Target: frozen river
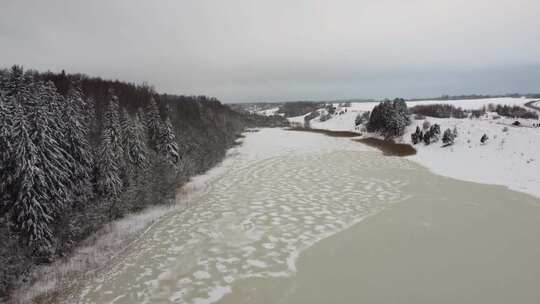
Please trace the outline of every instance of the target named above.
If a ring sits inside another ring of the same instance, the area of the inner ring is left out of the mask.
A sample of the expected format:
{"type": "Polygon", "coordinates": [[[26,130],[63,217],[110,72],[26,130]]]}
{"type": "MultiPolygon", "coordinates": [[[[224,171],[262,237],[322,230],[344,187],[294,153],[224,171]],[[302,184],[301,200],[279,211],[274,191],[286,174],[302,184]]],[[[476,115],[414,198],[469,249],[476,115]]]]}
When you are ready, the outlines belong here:
{"type": "MultiPolygon", "coordinates": [[[[69,302],[90,303],[232,303],[351,303],[356,300],[408,302],[392,297],[392,293],[405,295],[419,285],[387,286],[388,290],[373,289],[396,280],[400,275],[414,279],[406,274],[408,265],[399,266],[395,273],[383,267],[389,263],[383,257],[408,264],[408,250],[418,250],[419,259],[443,238],[449,238],[439,246],[470,246],[459,250],[476,248],[467,227],[467,222],[486,228],[513,214],[519,216],[521,227],[534,229],[536,220],[540,223],[538,200],[497,187],[460,182],[436,176],[412,162],[402,158],[384,156],[378,152],[344,138],[334,138],[316,134],[269,129],[258,132],[248,134],[242,145],[234,149],[210,182],[190,204],[191,208],[165,216],[138,240],[129,252],[100,275],[85,283],[80,294],[74,295],[69,302]],[[492,214],[492,218],[474,218],[475,212],[492,214]],[[452,224],[462,228],[452,236],[452,224]],[[467,190],[471,188],[472,198],[468,201],[467,190]],[[482,209],[489,197],[490,207],[482,209]],[[518,207],[503,209],[512,203],[518,207]],[[508,202],[511,197],[518,198],[516,202],[508,202]],[[373,268],[378,262],[382,268],[373,268]]],[[[486,245],[467,255],[471,259],[463,263],[474,265],[474,260],[493,250],[497,253],[497,240],[525,246],[509,256],[503,254],[486,265],[486,269],[512,258],[538,257],[538,239],[529,231],[493,231],[494,235],[488,229],[483,240],[486,245]],[[522,250],[528,250],[525,257],[520,256],[522,250]]],[[[459,264],[461,257],[451,256],[445,258],[443,253],[437,265],[430,265],[432,256],[424,257],[428,268],[414,267],[425,275],[417,280],[425,285],[417,290],[436,290],[440,286],[463,280],[450,269],[446,273],[441,265],[459,264]]],[[[540,279],[540,262],[531,260],[532,265],[521,272],[534,283],[540,279]]],[[[494,278],[493,284],[479,276],[478,286],[493,294],[504,280],[494,278]]],[[[426,291],[410,299],[410,303],[445,302],[426,291]]],[[[525,292],[535,300],[535,287],[528,291],[525,279],[525,292]]],[[[510,275],[514,267],[510,265],[499,275],[510,275]]],[[[482,292],[471,298],[482,302],[482,292]]],[[[497,275],[498,266],[485,275],[497,275]]],[[[450,288],[461,295],[465,292],[450,288]]]]}

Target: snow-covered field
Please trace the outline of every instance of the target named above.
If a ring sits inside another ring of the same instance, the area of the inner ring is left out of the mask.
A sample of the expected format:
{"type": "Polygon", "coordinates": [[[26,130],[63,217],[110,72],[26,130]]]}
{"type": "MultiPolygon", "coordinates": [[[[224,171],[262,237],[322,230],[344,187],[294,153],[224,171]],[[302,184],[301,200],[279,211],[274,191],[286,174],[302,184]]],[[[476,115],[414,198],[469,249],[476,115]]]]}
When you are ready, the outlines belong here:
{"type": "MultiPolygon", "coordinates": [[[[438,123],[441,127],[441,132],[448,128],[457,128],[459,135],[454,145],[447,147],[443,147],[441,142],[434,143],[428,146],[421,144],[416,145],[417,154],[409,158],[427,167],[435,173],[454,178],[469,181],[507,186],[511,189],[531,194],[540,197],[540,128],[529,128],[533,123],[540,123],[538,120],[520,120],[524,126],[518,127],[510,125],[516,120],[505,118],[493,119],[493,114],[486,117],[478,119],[443,119],[426,117],[431,124],[438,123]],[[480,139],[484,133],[490,138],[486,144],[480,144],[480,139]]],[[[334,116],[328,120],[321,123],[317,117],[310,122],[312,128],[335,130],[355,130],[354,122],[357,115],[365,111],[370,111],[378,102],[367,102],[365,103],[353,103],[346,113],[334,116]]],[[[489,99],[442,101],[437,100],[427,101],[408,102],[408,106],[443,103],[448,103],[464,109],[479,109],[490,104],[513,105],[521,106],[532,100],[523,98],[491,98],[489,99]]],[[[422,127],[424,120],[413,120],[411,125],[406,129],[406,134],[399,140],[405,143],[411,143],[410,136],[415,130],[416,126],[422,127]]],[[[303,116],[289,118],[291,122],[303,123],[303,116]]],[[[338,108],[337,112],[343,110],[338,108]]]]}

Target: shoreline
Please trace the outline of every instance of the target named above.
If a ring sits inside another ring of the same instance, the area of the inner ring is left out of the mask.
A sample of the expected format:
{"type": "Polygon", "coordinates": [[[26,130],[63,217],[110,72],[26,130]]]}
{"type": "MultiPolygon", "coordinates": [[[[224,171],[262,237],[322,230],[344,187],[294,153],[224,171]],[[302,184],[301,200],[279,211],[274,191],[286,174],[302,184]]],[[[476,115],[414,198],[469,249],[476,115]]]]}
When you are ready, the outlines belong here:
{"type": "Polygon", "coordinates": [[[361,138],[356,139],[353,137],[358,137],[362,136],[362,134],[350,131],[339,131],[323,129],[300,128],[297,127],[293,128],[288,128],[284,130],[291,131],[309,132],[313,133],[322,134],[328,136],[342,138],[351,138],[353,141],[358,142],[377,149],[382,151],[383,155],[388,156],[397,156],[402,157],[414,155],[418,152],[416,150],[411,144],[398,143],[373,137],[361,138]]]}
{"type": "Polygon", "coordinates": [[[211,188],[212,182],[220,178],[233,167],[232,163],[238,150],[242,146],[242,141],[235,141],[226,152],[222,160],[208,170],[198,175],[192,176],[188,182],[176,189],[174,204],[151,206],[135,213],[131,213],[120,219],[110,222],[106,226],[90,235],[83,243],[68,256],[58,260],[51,264],[40,265],[31,273],[34,277],[31,284],[23,285],[14,290],[7,303],[37,303],[41,304],[56,303],[71,303],[72,297],[82,291],[84,284],[106,272],[106,267],[113,265],[123,259],[125,254],[156,225],[170,217],[185,211],[211,188]],[[83,265],[84,269],[70,268],[75,265],[83,265]]]}
{"type": "MultiPolygon", "coordinates": [[[[464,118],[446,118],[424,117],[412,120],[402,137],[394,140],[398,143],[411,144],[410,135],[415,132],[416,126],[422,127],[426,121],[431,125],[439,124],[442,131],[448,129],[458,131],[458,135],[453,145],[445,146],[439,141],[426,146],[423,142],[413,146],[418,153],[404,156],[427,168],[435,174],[460,180],[479,183],[505,186],[512,190],[532,195],[540,198],[540,134],[540,128],[534,126],[540,121],[531,119],[519,119],[501,116],[494,112],[488,112],[480,117],[464,118]],[[486,134],[489,140],[483,143],[479,140],[486,134]],[[516,120],[521,122],[520,126],[513,125],[516,120]]],[[[372,109],[378,102],[368,102],[364,103],[352,103],[350,107],[345,107],[348,111],[321,122],[316,118],[310,121],[311,127],[326,130],[353,131],[356,117],[361,114],[372,109]]],[[[468,110],[481,109],[495,104],[523,107],[532,111],[538,111],[530,106],[539,107],[540,99],[522,98],[486,98],[474,100],[453,100],[450,104],[468,110]]],[[[419,102],[409,103],[409,106],[420,104],[427,105],[445,103],[438,100],[427,100],[419,102]]],[[[290,122],[299,124],[304,122],[304,116],[288,118],[290,122]]],[[[367,137],[373,137],[377,138],[376,134],[363,134],[367,137]]]]}

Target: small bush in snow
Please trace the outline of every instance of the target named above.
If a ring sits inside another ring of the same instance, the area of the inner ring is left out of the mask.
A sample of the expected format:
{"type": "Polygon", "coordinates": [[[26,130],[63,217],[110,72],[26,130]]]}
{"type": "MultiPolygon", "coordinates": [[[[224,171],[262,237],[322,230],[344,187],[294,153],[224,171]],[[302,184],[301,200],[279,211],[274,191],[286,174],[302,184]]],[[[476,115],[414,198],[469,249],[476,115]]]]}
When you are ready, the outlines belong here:
{"type": "Polygon", "coordinates": [[[488,141],[489,137],[488,138],[487,134],[483,134],[483,135],[480,140],[482,144],[484,144],[488,141]]]}
{"type": "Polygon", "coordinates": [[[508,132],[509,128],[508,130],[508,127],[505,126],[502,130],[502,132],[508,132]]]}
{"type": "Polygon", "coordinates": [[[455,138],[454,134],[450,128],[446,129],[443,135],[443,136],[442,140],[444,145],[447,146],[452,145],[454,142],[455,138]]]}
{"type": "Polygon", "coordinates": [[[322,113],[320,116],[319,120],[322,122],[329,120],[331,117],[332,116],[328,113],[322,113]]]}
{"type": "Polygon", "coordinates": [[[355,126],[356,126],[367,123],[369,120],[370,115],[370,111],[365,111],[367,112],[360,113],[356,116],[355,121],[355,126]]]}

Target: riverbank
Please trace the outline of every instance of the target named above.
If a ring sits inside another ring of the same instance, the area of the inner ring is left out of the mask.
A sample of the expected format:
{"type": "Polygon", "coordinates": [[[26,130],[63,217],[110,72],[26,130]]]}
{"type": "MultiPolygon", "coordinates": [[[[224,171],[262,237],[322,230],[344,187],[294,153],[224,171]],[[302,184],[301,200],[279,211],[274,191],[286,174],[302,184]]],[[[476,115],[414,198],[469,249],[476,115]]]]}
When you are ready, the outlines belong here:
{"type": "MultiPolygon", "coordinates": [[[[517,126],[513,124],[517,119],[501,117],[495,113],[489,113],[479,118],[464,119],[427,117],[420,119],[414,119],[401,138],[396,139],[396,143],[411,144],[411,135],[419,125],[420,129],[426,121],[430,124],[439,124],[442,132],[447,129],[457,129],[458,135],[453,145],[444,147],[440,141],[427,145],[421,143],[413,146],[417,154],[406,156],[410,159],[428,168],[434,173],[445,176],[467,181],[506,186],[513,190],[519,191],[540,197],[540,142],[540,128],[533,126],[540,121],[527,119],[519,119],[521,124],[517,126]],[[489,140],[484,143],[479,141],[485,133],[489,140]]],[[[336,131],[355,132],[355,119],[358,115],[370,110],[379,103],[373,102],[364,102],[360,103],[352,103],[350,107],[339,108],[336,112],[340,113],[322,122],[317,117],[309,122],[312,128],[336,131]]],[[[443,101],[439,100],[407,102],[409,106],[448,103],[464,109],[479,109],[497,104],[526,107],[537,104],[536,100],[521,98],[490,98],[486,99],[443,101]]],[[[288,118],[292,123],[304,123],[303,116],[288,118]]],[[[372,137],[376,134],[364,134],[365,137],[372,137]]]]}

